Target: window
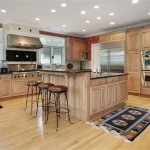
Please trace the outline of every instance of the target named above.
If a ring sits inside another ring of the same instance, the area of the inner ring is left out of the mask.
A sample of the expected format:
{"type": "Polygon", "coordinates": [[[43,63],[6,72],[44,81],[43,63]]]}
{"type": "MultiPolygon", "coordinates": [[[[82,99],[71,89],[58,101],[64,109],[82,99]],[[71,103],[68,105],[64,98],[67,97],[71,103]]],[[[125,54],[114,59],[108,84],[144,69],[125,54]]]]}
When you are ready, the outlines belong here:
{"type": "Polygon", "coordinates": [[[40,58],[41,64],[57,64],[61,65],[65,64],[65,40],[64,38],[54,37],[41,37],[40,39],[43,45],[43,47],[44,48],[40,49],[40,56],[39,54],[40,58]]]}

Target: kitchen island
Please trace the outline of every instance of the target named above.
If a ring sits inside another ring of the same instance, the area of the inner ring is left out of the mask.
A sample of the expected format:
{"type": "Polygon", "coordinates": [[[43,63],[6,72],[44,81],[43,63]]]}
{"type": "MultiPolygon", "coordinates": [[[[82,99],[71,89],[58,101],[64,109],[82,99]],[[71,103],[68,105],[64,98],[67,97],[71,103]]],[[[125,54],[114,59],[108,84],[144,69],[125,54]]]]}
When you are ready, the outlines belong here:
{"type": "MultiPolygon", "coordinates": [[[[91,70],[73,70],[55,69],[57,70],[51,69],[47,69],[43,70],[35,70],[24,72],[20,74],[20,72],[14,72],[8,74],[4,74],[0,75],[0,82],[3,88],[0,88],[0,99],[4,98],[25,95],[27,90],[26,82],[33,80],[39,80],[41,77],[43,82],[50,82],[56,85],[64,85],[68,87],[68,94],[69,106],[71,110],[71,115],[85,121],[88,121],[109,110],[115,107],[122,105],[127,99],[127,74],[123,73],[105,73],[101,74],[91,73],[91,70]],[[9,86],[9,90],[5,89],[9,86]]],[[[61,104],[65,106],[65,97],[61,94],[61,104]]]]}
{"type": "MultiPolygon", "coordinates": [[[[71,111],[71,115],[85,121],[88,121],[105,112],[114,107],[117,107],[124,104],[125,100],[127,100],[127,74],[123,73],[107,73],[99,74],[93,73],[92,74],[90,70],[76,70],[68,71],[64,70],[56,71],[46,71],[42,70],[41,73],[43,82],[50,82],[57,85],[66,85],[68,88],[68,94],[69,104],[71,111]]],[[[61,96],[62,102],[61,100],[62,105],[66,103],[64,103],[65,98],[61,96]]]]}

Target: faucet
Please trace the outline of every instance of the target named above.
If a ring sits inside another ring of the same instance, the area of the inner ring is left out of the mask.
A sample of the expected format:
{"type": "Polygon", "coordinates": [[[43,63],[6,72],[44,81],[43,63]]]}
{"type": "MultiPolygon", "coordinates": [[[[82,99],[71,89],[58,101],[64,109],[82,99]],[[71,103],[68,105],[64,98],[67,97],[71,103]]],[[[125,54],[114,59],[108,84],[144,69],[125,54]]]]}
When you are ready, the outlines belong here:
{"type": "Polygon", "coordinates": [[[63,65],[58,65],[55,63],[53,64],[51,64],[55,66],[54,70],[55,68],[55,70],[62,66],[63,65]]]}

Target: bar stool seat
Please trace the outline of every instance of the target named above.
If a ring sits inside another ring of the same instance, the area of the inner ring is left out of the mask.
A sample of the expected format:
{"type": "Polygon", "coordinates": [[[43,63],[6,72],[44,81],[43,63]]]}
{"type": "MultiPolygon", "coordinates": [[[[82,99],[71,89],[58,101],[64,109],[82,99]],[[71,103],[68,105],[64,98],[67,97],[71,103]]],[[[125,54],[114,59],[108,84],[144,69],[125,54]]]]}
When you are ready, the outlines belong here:
{"type": "Polygon", "coordinates": [[[58,131],[58,120],[60,117],[60,112],[61,114],[60,110],[61,108],[65,109],[67,114],[68,114],[68,121],[72,124],[70,120],[70,113],[69,115],[70,109],[69,108],[67,95],[68,89],[68,87],[61,85],[54,85],[56,86],[52,86],[48,88],[49,93],[54,95],[54,99],[55,103],[56,111],[57,123],[56,121],[57,125],[56,131],[58,131]],[[60,95],[64,93],[65,94],[66,100],[66,107],[61,107],[60,104],[60,95]]]}
{"type": "Polygon", "coordinates": [[[31,113],[32,115],[33,105],[36,100],[37,102],[37,86],[43,82],[39,80],[35,81],[29,81],[27,84],[28,87],[27,92],[26,102],[25,109],[26,111],[28,100],[29,92],[31,89],[31,113]],[[36,89],[36,93],[34,94],[36,94],[36,98],[34,102],[33,97],[33,93],[34,95],[33,89],[35,88],[36,89]]]}

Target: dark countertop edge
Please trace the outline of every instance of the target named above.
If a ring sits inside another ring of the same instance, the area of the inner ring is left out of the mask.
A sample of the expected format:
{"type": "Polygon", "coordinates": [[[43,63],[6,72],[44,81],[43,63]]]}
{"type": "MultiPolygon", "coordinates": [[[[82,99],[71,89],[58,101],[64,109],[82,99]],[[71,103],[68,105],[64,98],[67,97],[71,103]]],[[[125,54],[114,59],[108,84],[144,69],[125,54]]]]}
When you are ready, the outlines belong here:
{"type": "Polygon", "coordinates": [[[92,72],[90,71],[92,70],[88,69],[83,70],[85,69],[81,70],[48,70],[36,69],[38,70],[34,70],[22,71],[11,71],[7,73],[0,73],[0,75],[12,74],[14,72],[18,73],[16,72],[20,73],[23,72],[21,73],[28,72],[55,72],[60,73],[58,72],[63,73],[79,73],[88,72],[92,72]]]}
{"type": "Polygon", "coordinates": [[[120,76],[128,75],[128,73],[119,73],[121,74],[109,75],[103,76],[90,78],[91,80],[103,78],[107,78],[111,77],[120,76]]]}

